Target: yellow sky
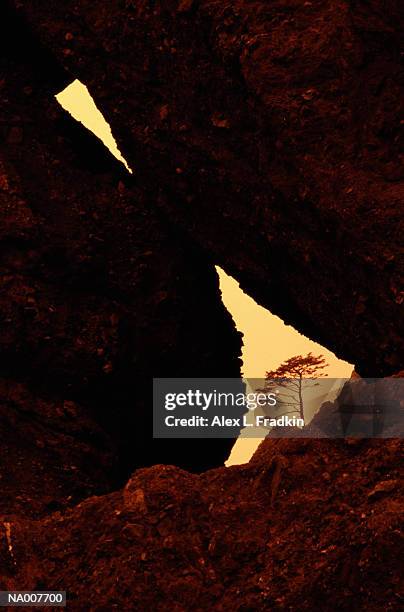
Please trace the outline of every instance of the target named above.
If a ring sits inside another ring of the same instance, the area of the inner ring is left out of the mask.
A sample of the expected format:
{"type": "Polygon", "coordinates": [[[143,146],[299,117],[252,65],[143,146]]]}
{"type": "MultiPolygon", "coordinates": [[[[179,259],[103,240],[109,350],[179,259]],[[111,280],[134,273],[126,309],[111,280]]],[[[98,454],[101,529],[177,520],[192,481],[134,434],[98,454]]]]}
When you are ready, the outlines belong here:
{"type": "Polygon", "coordinates": [[[291,326],[285,325],[281,319],[259,305],[242,291],[237,282],[217,267],[219,275],[223,301],[226,307],[232,315],[237,327],[244,335],[244,344],[242,354],[244,376],[248,378],[263,378],[268,370],[276,369],[282,362],[292,356],[312,352],[317,355],[321,354],[325,356],[329,367],[326,371],[329,377],[336,378],[350,378],[353,369],[352,365],[339,359],[330,351],[301,334],[291,326]]]}
{"type": "Polygon", "coordinates": [[[70,113],[75,119],[83,124],[86,128],[94,133],[105,145],[116,158],[123,163],[127,170],[132,173],[126,161],[121,154],[113,137],[109,124],[105,121],[103,116],[96,106],[86,86],[76,79],[64,90],[55,97],[62,107],[70,113]]]}
{"type": "MultiPolygon", "coordinates": [[[[353,370],[353,365],[339,359],[331,352],[298,332],[293,327],[284,324],[282,320],[257,304],[241,290],[237,282],[217,267],[219,276],[223,302],[232,315],[237,327],[244,335],[244,345],[242,351],[243,373],[246,378],[264,378],[266,371],[275,369],[285,360],[294,355],[312,353],[318,355],[325,355],[329,367],[326,371],[330,378],[349,378],[353,370]]],[[[261,440],[257,439],[239,437],[226,464],[231,465],[248,462],[261,440]]]]}
{"type": "MultiPolygon", "coordinates": [[[[285,325],[283,321],[262,307],[257,305],[252,298],[243,293],[236,281],[217,266],[223,302],[231,314],[238,330],[244,334],[244,343],[242,355],[244,377],[263,378],[267,370],[275,369],[285,359],[298,354],[306,354],[310,351],[317,355],[321,354],[325,356],[329,365],[327,375],[334,378],[349,378],[353,369],[353,365],[339,359],[333,353],[302,335],[290,326],[285,325]]],[[[77,120],[81,122],[102,140],[111,153],[125,165],[129,172],[132,172],[126,161],[122,156],[112,135],[110,127],[97,108],[86,87],[76,80],[57,96],[58,102],[77,120]]],[[[249,459],[261,440],[239,438],[226,465],[244,463],[249,459]]]]}

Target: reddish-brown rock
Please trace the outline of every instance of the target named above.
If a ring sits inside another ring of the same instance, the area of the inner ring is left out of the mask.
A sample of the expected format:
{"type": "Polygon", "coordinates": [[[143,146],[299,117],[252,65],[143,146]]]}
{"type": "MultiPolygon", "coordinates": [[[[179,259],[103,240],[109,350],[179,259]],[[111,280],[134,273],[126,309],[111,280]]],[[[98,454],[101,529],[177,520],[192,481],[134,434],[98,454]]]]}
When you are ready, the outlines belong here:
{"type": "Polygon", "coordinates": [[[49,397],[54,406],[70,399],[90,409],[98,423],[115,441],[124,479],[136,466],[165,461],[196,470],[221,465],[230,452],[233,440],[216,440],[206,452],[204,443],[197,441],[171,443],[152,440],[152,376],[239,376],[240,335],[221,301],[218,280],[212,261],[156,208],[156,189],[130,176],[97,139],[62,110],[49,92],[67,78],[63,70],[32,36],[28,49],[20,49],[21,23],[2,21],[2,28],[9,29],[0,66],[0,111],[2,120],[0,135],[0,342],[1,376],[29,384],[38,397],[49,397]]]}
{"type": "MultiPolygon", "coordinates": [[[[343,0],[222,2],[216,0],[113,2],[17,0],[1,4],[0,145],[0,431],[4,445],[0,465],[0,585],[2,589],[66,589],[71,610],[300,610],[397,610],[401,605],[402,443],[398,440],[337,440],[271,439],[264,442],[248,465],[210,470],[199,476],[165,464],[137,470],[121,490],[119,486],[132,466],[165,460],[197,470],[221,463],[232,441],[151,444],[150,377],[238,375],[240,340],[221,304],[213,263],[220,263],[261,303],[353,363],[361,374],[391,373],[400,369],[401,188],[398,149],[398,42],[400,4],[343,0]],[[88,84],[136,174],[132,178],[81,128],[57,107],[51,96],[75,76],[88,84]],[[14,6],[28,22],[15,19],[14,6]]],[[[318,418],[329,424],[325,409],[318,418]]]]}
{"type": "Polygon", "coordinates": [[[69,609],[169,610],[314,610],[361,610],[374,611],[399,609],[402,596],[400,585],[402,542],[400,538],[403,493],[397,461],[403,450],[400,441],[362,441],[355,445],[340,441],[267,440],[260,448],[253,460],[247,465],[213,470],[197,477],[172,466],[157,466],[137,471],[123,490],[104,497],[92,497],[67,512],[54,514],[39,521],[24,520],[20,517],[8,517],[12,546],[12,556],[2,538],[0,579],[4,588],[34,589],[44,585],[49,589],[65,589],[68,593],[69,609]],[[378,497],[370,494],[387,479],[397,481],[396,486],[378,497]],[[282,466],[276,496],[273,487],[276,467],[281,462],[282,466]]]}
{"type": "Polygon", "coordinates": [[[15,380],[0,379],[0,432],[1,442],[0,465],[0,514],[6,516],[10,514],[37,518],[75,504],[88,496],[108,492],[120,482],[118,456],[118,450],[112,439],[98,423],[89,410],[76,402],[43,396],[15,380]]]}
{"type": "Polygon", "coordinates": [[[400,155],[399,123],[402,98],[399,37],[402,14],[400,2],[356,2],[345,0],[255,2],[206,0],[191,2],[142,0],[138,2],[59,1],[55,7],[44,0],[19,0],[14,3],[71,74],[86,83],[109,122],[124,154],[143,182],[157,181],[161,189],[159,204],[175,223],[182,226],[228,272],[234,275],[251,296],[303,332],[354,364],[362,376],[391,374],[401,367],[402,347],[402,166],[400,155]]]}

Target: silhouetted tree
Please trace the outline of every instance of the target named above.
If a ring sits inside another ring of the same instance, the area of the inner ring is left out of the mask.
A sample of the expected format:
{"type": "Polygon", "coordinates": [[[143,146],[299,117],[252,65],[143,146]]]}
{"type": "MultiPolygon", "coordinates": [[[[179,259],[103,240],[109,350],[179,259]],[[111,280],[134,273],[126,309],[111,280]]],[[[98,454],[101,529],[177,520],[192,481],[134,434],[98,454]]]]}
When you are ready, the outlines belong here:
{"type": "Polygon", "coordinates": [[[328,375],[321,371],[328,367],[325,358],[321,355],[315,356],[310,352],[305,356],[299,355],[291,357],[282,363],[277,369],[266,372],[264,392],[269,392],[278,391],[278,399],[282,401],[282,405],[289,406],[295,408],[288,413],[299,412],[300,417],[304,420],[303,388],[313,386],[318,384],[312,379],[328,375]],[[283,391],[279,392],[280,387],[283,391]]]}

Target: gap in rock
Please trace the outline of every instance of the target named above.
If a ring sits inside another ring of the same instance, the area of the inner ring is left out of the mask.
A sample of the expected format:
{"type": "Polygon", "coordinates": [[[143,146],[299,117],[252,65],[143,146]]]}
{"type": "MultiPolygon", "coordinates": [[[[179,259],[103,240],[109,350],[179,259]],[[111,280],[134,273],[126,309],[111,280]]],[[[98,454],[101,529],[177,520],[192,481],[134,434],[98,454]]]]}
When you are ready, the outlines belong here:
{"type": "Polygon", "coordinates": [[[67,87],[63,91],[56,95],[56,99],[61,106],[77,121],[81,122],[85,127],[101,140],[107,148],[124,166],[131,175],[133,172],[119,150],[110,127],[97,107],[86,86],[78,80],[75,80],[67,87]]]}
{"type": "MultiPolygon", "coordinates": [[[[221,268],[215,267],[219,275],[223,303],[232,316],[237,329],[243,333],[242,361],[243,365],[242,370],[245,378],[264,378],[266,371],[275,369],[284,361],[293,356],[311,352],[315,355],[323,355],[326,359],[329,366],[325,371],[330,378],[341,379],[350,378],[354,369],[353,365],[336,357],[334,353],[317,343],[301,334],[291,326],[286,324],[279,318],[258,304],[241,289],[237,281],[228,275],[221,268]]],[[[242,433],[233,448],[226,465],[229,466],[248,462],[260,443],[261,439],[243,437],[242,433]]]]}
{"type": "MultiPolygon", "coordinates": [[[[332,352],[306,337],[261,306],[243,292],[236,280],[227,275],[221,268],[215,267],[219,277],[223,303],[232,316],[238,331],[243,332],[243,347],[242,351],[243,375],[247,378],[264,378],[266,371],[274,369],[286,359],[295,355],[311,353],[324,355],[329,363],[328,376],[334,378],[349,378],[355,366],[337,358],[332,352]]],[[[81,81],[76,80],[56,96],[57,102],[77,120],[100,139],[107,148],[125,167],[129,173],[133,173],[118,148],[110,127],[97,107],[86,86],[81,81]]],[[[247,463],[262,439],[243,438],[242,434],[235,444],[227,462],[227,466],[247,463]]]]}

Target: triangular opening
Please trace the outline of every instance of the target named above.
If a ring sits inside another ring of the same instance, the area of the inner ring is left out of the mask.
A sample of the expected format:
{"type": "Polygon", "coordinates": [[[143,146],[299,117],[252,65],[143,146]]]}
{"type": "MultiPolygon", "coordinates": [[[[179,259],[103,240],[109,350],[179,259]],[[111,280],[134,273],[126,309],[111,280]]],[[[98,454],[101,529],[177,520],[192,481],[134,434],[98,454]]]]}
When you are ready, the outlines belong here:
{"type": "MultiPolygon", "coordinates": [[[[223,303],[234,319],[236,328],[243,333],[243,349],[242,353],[243,375],[248,378],[264,378],[266,371],[276,368],[282,361],[294,355],[311,352],[325,356],[329,365],[327,375],[333,378],[349,378],[355,366],[336,357],[332,352],[306,337],[261,306],[243,292],[236,280],[229,276],[220,268],[216,267],[219,277],[223,303]]],[[[86,86],[81,81],[76,80],[55,97],[61,106],[99,138],[109,150],[125,167],[131,174],[132,171],[118,148],[110,127],[97,107],[86,86]]],[[[253,438],[245,438],[241,436],[237,441],[226,464],[233,465],[248,462],[261,440],[253,438]]]]}

